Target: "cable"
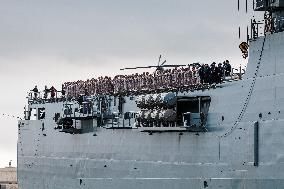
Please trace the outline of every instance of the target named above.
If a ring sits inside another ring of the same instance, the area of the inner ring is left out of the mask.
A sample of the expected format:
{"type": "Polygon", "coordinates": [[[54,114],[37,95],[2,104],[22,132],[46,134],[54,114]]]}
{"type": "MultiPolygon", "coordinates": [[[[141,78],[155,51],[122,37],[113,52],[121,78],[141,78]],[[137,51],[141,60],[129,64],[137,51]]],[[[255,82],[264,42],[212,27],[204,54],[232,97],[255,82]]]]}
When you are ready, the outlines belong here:
{"type": "Polygon", "coordinates": [[[257,64],[255,75],[254,75],[252,83],[250,87],[249,92],[243,107],[237,119],[233,125],[233,127],[227,132],[223,135],[219,137],[223,138],[221,137],[226,137],[228,136],[236,129],[240,122],[243,118],[246,111],[252,95],[252,93],[254,89],[255,85],[259,70],[262,59],[262,57],[266,40],[266,35],[264,35],[264,39],[262,44],[262,48],[260,54],[259,62],[257,64]]]}
{"type": "Polygon", "coordinates": [[[0,117],[8,117],[22,120],[22,118],[18,116],[13,115],[4,113],[2,113],[1,115],[0,113],[0,117]]]}

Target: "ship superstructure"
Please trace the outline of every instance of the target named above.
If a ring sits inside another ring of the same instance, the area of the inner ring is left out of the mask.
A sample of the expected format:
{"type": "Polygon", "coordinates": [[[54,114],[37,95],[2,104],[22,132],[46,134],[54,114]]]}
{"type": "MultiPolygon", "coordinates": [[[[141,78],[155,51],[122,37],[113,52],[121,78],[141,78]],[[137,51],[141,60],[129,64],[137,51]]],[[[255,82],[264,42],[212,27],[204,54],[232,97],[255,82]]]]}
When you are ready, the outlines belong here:
{"type": "Polygon", "coordinates": [[[14,166],[13,168],[9,162],[9,167],[1,168],[0,169],[0,188],[3,189],[17,189],[17,170],[14,166]]]}
{"type": "Polygon", "coordinates": [[[25,120],[19,121],[18,159],[18,181],[20,189],[31,189],[98,188],[102,189],[111,188],[174,188],[178,189],[197,188],[284,188],[284,128],[284,47],[283,18],[284,1],[260,1],[256,2],[256,10],[267,12],[265,36],[259,36],[257,32],[258,23],[252,22],[252,33],[249,45],[249,61],[245,75],[240,74],[236,77],[228,77],[220,83],[210,84],[204,84],[196,83],[178,90],[162,90],[156,94],[148,91],[121,95],[113,94],[86,94],[76,98],[69,98],[68,93],[61,98],[46,99],[30,97],[28,106],[25,112],[25,120]]]}

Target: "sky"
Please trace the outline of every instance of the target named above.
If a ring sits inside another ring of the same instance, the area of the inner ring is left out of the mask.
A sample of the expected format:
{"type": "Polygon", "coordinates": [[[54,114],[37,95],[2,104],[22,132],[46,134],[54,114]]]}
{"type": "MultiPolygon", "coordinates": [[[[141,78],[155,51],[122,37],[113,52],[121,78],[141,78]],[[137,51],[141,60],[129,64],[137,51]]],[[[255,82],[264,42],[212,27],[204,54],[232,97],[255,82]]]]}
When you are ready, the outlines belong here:
{"type": "Polygon", "coordinates": [[[63,82],[91,78],[106,75],[126,74],[127,72],[118,70],[124,67],[156,65],[160,54],[170,64],[189,64],[193,62],[201,62],[205,63],[222,62],[227,59],[236,67],[240,65],[245,66],[247,61],[243,60],[238,46],[242,41],[246,41],[246,27],[250,22],[252,15],[252,1],[249,0],[249,13],[246,14],[244,0],[240,4],[240,11],[237,10],[237,0],[220,0],[216,1],[208,0],[201,1],[187,0],[102,0],[0,0],[0,85],[1,89],[0,108],[0,167],[8,165],[9,160],[13,160],[13,165],[16,166],[17,119],[10,116],[3,116],[3,113],[22,117],[26,100],[27,92],[37,85],[42,90],[45,85],[59,87],[63,82]],[[241,39],[238,38],[238,29],[241,25],[241,39]]]}

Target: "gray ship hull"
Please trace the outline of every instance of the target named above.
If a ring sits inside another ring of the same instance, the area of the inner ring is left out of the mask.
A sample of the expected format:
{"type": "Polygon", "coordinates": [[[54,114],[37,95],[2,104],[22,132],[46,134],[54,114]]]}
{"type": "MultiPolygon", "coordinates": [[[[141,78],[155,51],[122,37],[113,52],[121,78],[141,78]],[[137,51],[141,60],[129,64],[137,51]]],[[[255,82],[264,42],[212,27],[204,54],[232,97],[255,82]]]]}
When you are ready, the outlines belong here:
{"type": "MultiPolygon", "coordinates": [[[[243,80],[228,82],[219,85],[214,89],[202,90],[178,94],[182,96],[210,96],[211,102],[208,114],[207,126],[208,132],[162,132],[147,133],[135,128],[129,129],[110,129],[99,127],[93,132],[78,134],[69,134],[55,130],[54,114],[62,110],[62,103],[34,104],[33,106],[38,108],[45,107],[47,120],[25,120],[19,122],[18,159],[18,181],[20,189],[34,189],[95,188],[103,189],[112,188],[149,188],[168,188],[172,189],[199,188],[284,188],[284,131],[283,127],[284,123],[284,32],[259,38],[250,44],[250,57],[247,72],[243,80]],[[256,124],[258,129],[256,134],[256,124]]],[[[127,99],[129,107],[124,108],[132,110],[133,103],[127,99]]]]}

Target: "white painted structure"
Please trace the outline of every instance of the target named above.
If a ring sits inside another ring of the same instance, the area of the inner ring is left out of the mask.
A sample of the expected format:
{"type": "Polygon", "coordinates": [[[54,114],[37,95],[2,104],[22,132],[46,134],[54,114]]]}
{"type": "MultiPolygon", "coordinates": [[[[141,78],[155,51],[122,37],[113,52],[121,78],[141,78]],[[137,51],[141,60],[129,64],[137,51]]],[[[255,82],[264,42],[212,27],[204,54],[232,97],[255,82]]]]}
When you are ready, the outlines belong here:
{"type": "Polygon", "coordinates": [[[17,183],[17,169],[14,167],[8,167],[4,168],[0,168],[0,189],[16,189],[18,188],[17,183]]]}

